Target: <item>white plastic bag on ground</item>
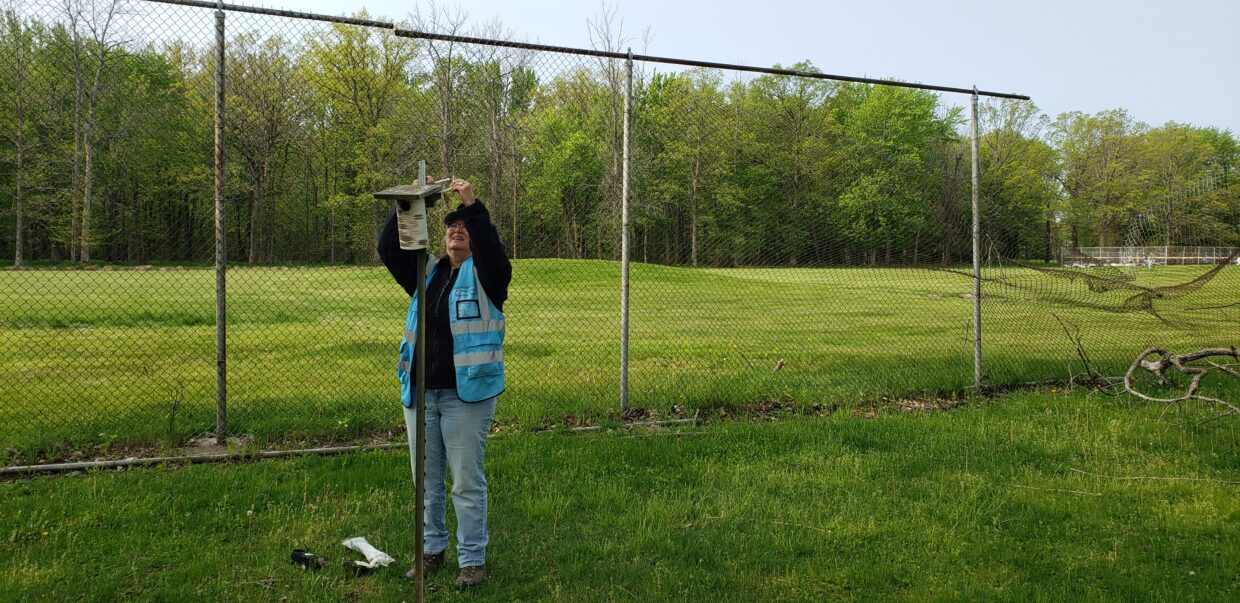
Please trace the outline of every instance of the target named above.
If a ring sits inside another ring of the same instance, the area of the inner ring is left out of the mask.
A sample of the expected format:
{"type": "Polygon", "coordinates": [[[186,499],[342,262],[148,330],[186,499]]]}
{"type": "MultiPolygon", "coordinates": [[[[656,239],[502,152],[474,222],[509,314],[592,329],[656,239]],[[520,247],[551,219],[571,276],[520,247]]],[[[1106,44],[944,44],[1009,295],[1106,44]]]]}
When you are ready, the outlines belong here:
{"type": "Polygon", "coordinates": [[[395,561],[393,557],[379,550],[369,543],[365,537],[354,537],[342,541],[342,545],[350,549],[360,552],[366,557],[367,561],[366,565],[371,568],[388,565],[395,561]]]}

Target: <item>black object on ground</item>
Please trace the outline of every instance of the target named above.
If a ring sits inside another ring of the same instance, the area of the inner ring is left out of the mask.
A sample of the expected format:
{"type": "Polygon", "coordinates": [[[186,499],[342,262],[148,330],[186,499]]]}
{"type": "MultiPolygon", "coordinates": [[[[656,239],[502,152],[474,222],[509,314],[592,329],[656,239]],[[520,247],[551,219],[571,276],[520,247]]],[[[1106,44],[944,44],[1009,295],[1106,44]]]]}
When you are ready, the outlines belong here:
{"type": "Polygon", "coordinates": [[[304,569],[308,568],[316,570],[326,565],[327,560],[319,556],[301,549],[294,549],[291,554],[291,559],[293,563],[304,569]]]}

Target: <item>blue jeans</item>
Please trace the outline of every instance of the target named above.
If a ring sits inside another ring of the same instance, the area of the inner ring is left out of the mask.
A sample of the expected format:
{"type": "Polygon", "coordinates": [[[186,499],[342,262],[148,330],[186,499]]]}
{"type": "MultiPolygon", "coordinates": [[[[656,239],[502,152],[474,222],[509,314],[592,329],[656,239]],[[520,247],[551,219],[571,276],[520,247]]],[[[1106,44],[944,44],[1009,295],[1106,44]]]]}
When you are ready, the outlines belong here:
{"type": "MultiPolygon", "coordinates": [[[[452,389],[427,389],[426,394],[426,474],[425,479],[424,554],[437,554],[446,550],[448,543],[446,516],[445,469],[450,468],[452,477],[452,496],[457,522],[457,561],[461,568],[485,564],[485,553],[489,538],[487,526],[487,485],[483,465],[485,447],[496,404],[495,398],[475,403],[462,402],[452,389]]],[[[413,468],[416,451],[415,427],[416,411],[405,407],[404,411],[413,468]]]]}

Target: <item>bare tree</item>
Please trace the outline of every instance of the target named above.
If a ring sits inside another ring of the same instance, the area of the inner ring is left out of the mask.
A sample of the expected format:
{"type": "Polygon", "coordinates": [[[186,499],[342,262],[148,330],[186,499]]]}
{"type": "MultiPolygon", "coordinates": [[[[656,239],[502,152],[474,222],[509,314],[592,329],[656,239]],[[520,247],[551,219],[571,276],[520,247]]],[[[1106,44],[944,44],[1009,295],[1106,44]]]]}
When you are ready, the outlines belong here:
{"type": "Polygon", "coordinates": [[[230,101],[231,109],[228,113],[229,142],[236,147],[248,174],[252,188],[251,194],[247,257],[250,264],[261,260],[260,211],[273,178],[274,164],[280,154],[287,150],[296,137],[297,126],[295,101],[297,88],[286,42],[278,36],[259,42],[249,35],[238,37],[231,45],[237,49],[230,59],[231,67],[228,72],[234,97],[230,101]]]}
{"type": "MultiPolygon", "coordinates": [[[[470,48],[472,57],[466,68],[469,99],[465,102],[476,106],[481,123],[479,128],[485,153],[486,193],[495,201],[492,211],[497,223],[516,219],[516,162],[509,159],[517,154],[518,134],[520,118],[530,109],[537,77],[530,65],[530,51],[505,47],[480,45],[470,48]],[[506,191],[510,203],[506,208],[502,203],[506,191]]],[[[472,35],[499,40],[512,39],[513,33],[496,20],[475,28],[472,35]]]]}
{"type": "Polygon", "coordinates": [[[24,211],[25,181],[32,144],[35,106],[32,102],[32,79],[33,43],[30,29],[24,26],[15,9],[6,8],[3,13],[3,21],[0,39],[9,51],[4,58],[8,65],[3,65],[4,73],[10,80],[2,93],[9,110],[0,115],[3,120],[3,134],[12,146],[12,157],[7,159],[14,165],[14,196],[13,209],[15,217],[14,258],[14,267],[21,268],[24,264],[24,211]]]}
{"type": "MultiPolygon", "coordinates": [[[[607,124],[606,141],[607,161],[610,168],[604,172],[602,187],[603,198],[612,202],[599,205],[600,214],[595,218],[602,224],[615,227],[608,230],[619,230],[623,148],[623,92],[626,81],[624,63],[617,59],[599,58],[599,68],[606,84],[610,100],[607,124]]],[[[625,51],[636,39],[625,35],[622,19],[617,19],[617,7],[604,3],[597,18],[588,22],[591,45],[595,50],[617,53],[625,51]]],[[[639,50],[644,50],[650,39],[650,31],[648,27],[643,33],[639,50]]],[[[606,257],[602,245],[603,237],[594,237],[599,244],[598,257],[606,257]]],[[[634,79],[641,80],[638,70],[635,64],[634,79]]]]}
{"type": "MultiPolygon", "coordinates": [[[[439,132],[439,161],[446,174],[454,174],[462,138],[457,127],[458,116],[454,109],[458,104],[457,92],[463,72],[462,65],[463,61],[461,49],[455,41],[425,41],[423,48],[429,55],[431,63],[428,67],[432,74],[432,96],[434,100],[439,132]]],[[[456,36],[464,35],[468,14],[459,9],[451,10],[430,1],[424,10],[419,4],[409,16],[414,28],[421,31],[456,36]]]]}
{"type": "MultiPolygon", "coordinates": [[[[95,153],[95,139],[96,113],[103,91],[105,69],[109,58],[122,44],[112,38],[115,19],[121,13],[121,0],[64,0],[63,9],[69,21],[73,44],[72,62],[75,82],[74,151],[74,167],[75,185],[80,188],[80,223],[70,231],[78,234],[77,259],[84,263],[89,262],[92,241],[91,218],[95,153]],[[84,32],[89,38],[83,39],[84,32]]],[[[75,198],[73,212],[77,224],[79,204],[75,198]]]]}

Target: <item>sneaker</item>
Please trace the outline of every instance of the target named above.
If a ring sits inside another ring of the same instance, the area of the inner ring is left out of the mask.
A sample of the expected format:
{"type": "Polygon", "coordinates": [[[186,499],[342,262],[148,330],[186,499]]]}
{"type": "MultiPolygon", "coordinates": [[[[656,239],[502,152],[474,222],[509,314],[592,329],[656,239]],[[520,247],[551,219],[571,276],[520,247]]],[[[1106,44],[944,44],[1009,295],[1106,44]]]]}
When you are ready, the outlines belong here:
{"type": "MultiPolygon", "coordinates": [[[[437,554],[424,554],[423,557],[424,576],[429,574],[443,567],[445,562],[445,553],[441,552],[437,554]]],[[[405,573],[405,579],[412,581],[416,579],[416,564],[405,573]]]]}
{"type": "Polygon", "coordinates": [[[464,589],[476,587],[480,585],[485,581],[486,569],[485,565],[463,567],[456,581],[457,588],[464,589]]]}

